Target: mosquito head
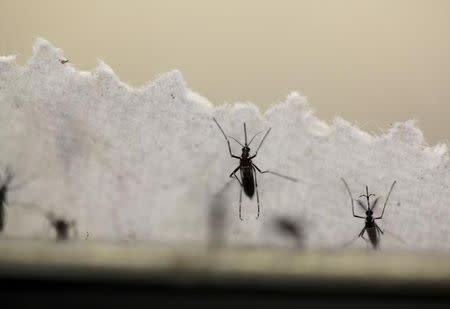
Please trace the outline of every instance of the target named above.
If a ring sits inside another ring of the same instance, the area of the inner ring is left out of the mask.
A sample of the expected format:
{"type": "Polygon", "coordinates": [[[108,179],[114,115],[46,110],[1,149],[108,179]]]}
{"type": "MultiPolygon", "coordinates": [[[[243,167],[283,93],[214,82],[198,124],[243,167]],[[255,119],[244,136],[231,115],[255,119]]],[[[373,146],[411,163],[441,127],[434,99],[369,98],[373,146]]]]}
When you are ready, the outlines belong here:
{"type": "Polygon", "coordinates": [[[366,212],[366,216],[368,217],[372,217],[373,213],[373,211],[369,208],[366,212]]]}
{"type": "Polygon", "coordinates": [[[242,156],[243,158],[247,158],[249,157],[250,149],[246,144],[242,149],[242,156]]]}

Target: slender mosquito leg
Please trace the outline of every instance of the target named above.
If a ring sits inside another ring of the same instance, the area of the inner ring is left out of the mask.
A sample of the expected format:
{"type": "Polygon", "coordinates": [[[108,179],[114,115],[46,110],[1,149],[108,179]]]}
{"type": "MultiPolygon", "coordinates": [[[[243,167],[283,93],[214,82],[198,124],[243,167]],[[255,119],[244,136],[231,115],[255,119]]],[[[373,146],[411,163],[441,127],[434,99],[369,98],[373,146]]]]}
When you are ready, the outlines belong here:
{"type": "Polygon", "coordinates": [[[365,239],[364,236],[363,236],[366,230],[366,227],[364,227],[361,232],[360,231],[359,237],[363,237],[361,238],[365,239]]]}
{"type": "Polygon", "coordinates": [[[342,248],[346,248],[347,247],[351,244],[357,239],[361,236],[357,235],[353,238],[353,239],[346,243],[345,242],[343,246],[342,247],[342,248]]]}
{"type": "Polygon", "coordinates": [[[382,234],[384,234],[384,233],[379,226],[375,223],[375,225],[378,231],[382,234]]]}
{"type": "Polygon", "coordinates": [[[254,155],[248,158],[250,159],[250,160],[256,157],[258,152],[267,136],[270,133],[271,129],[270,127],[268,130],[261,141],[260,144],[257,149],[254,155]]]}
{"type": "Polygon", "coordinates": [[[240,190],[239,203],[239,218],[241,221],[245,221],[242,219],[241,210],[242,194],[242,186],[240,186],[240,190]]]}
{"type": "Polygon", "coordinates": [[[278,176],[294,182],[298,182],[298,179],[291,177],[275,172],[267,170],[263,171],[257,167],[253,162],[252,165],[258,172],[262,174],[266,173],[270,173],[270,174],[278,176]]]}
{"type": "Polygon", "coordinates": [[[242,183],[241,182],[236,175],[236,173],[240,168],[240,166],[238,166],[229,176],[230,178],[234,178],[232,177],[236,178],[240,185],[242,186],[242,183]]]}
{"type": "Polygon", "coordinates": [[[256,171],[257,170],[253,169],[255,178],[255,185],[257,201],[257,215],[256,219],[258,219],[260,215],[260,205],[259,196],[258,187],[256,171]]]}
{"type": "MultiPolygon", "coordinates": [[[[354,208],[354,201],[349,187],[346,181],[342,178],[341,179],[343,182],[346,188],[350,198],[352,207],[352,213],[354,217],[365,219],[366,218],[361,216],[355,215],[354,208]]],[[[365,207],[361,204],[360,203],[361,207],[363,207],[365,210],[365,207]]]]}
{"type": "Polygon", "coordinates": [[[378,217],[374,218],[374,220],[378,220],[383,218],[381,217],[383,217],[386,206],[392,191],[396,183],[396,181],[394,181],[393,184],[392,184],[388,194],[385,201],[381,215],[378,217]]]}
{"type": "Polygon", "coordinates": [[[227,143],[231,157],[235,158],[240,159],[240,157],[233,154],[231,148],[229,140],[226,135],[222,128],[214,117],[213,118],[214,122],[215,122],[220,130],[224,136],[227,142],[227,143]]]}

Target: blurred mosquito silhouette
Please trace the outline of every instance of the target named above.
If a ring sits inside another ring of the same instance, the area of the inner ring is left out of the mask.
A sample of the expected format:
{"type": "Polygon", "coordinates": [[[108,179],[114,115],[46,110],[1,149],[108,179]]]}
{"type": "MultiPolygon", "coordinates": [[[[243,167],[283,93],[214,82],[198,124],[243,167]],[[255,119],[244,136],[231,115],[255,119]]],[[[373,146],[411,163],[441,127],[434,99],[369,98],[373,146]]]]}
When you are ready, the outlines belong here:
{"type": "MultiPolygon", "coordinates": [[[[5,227],[6,221],[6,210],[5,206],[12,204],[8,201],[8,193],[17,189],[28,183],[27,181],[18,184],[12,185],[11,184],[14,178],[14,176],[11,171],[10,167],[7,166],[4,171],[0,176],[0,232],[2,232],[5,227]]],[[[17,201],[12,203],[17,204],[17,201]]]]}
{"type": "Polygon", "coordinates": [[[278,216],[273,219],[273,226],[276,230],[279,233],[286,237],[294,239],[296,242],[296,247],[299,248],[303,246],[305,230],[302,222],[291,217],[285,216],[278,216]]]}
{"type": "Polygon", "coordinates": [[[61,64],[65,64],[65,63],[69,62],[69,59],[62,59],[60,60],[61,64]]]}
{"type": "Polygon", "coordinates": [[[365,217],[361,216],[355,215],[354,206],[354,201],[349,187],[346,181],[342,178],[341,178],[349,194],[351,200],[353,216],[357,218],[365,219],[365,223],[364,227],[357,237],[356,236],[354,240],[359,237],[360,237],[367,241],[367,239],[363,236],[366,231],[368,236],[371,244],[374,249],[377,249],[380,241],[380,234],[384,234],[384,233],[374,220],[382,219],[388,201],[391,193],[396,183],[396,181],[393,182],[386,198],[381,215],[377,217],[373,217],[373,213],[379,201],[379,197],[376,197],[374,201],[370,204],[370,197],[376,195],[372,194],[369,194],[368,186],[366,184],[366,194],[360,195],[358,199],[356,200],[359,206],[364,210],[366,215],[365,217]],[[363,197],[366,199],[366,205],[359,199],[363,197]]]}
{"type": "Polygon", "coordinates": [[[73,232],[73,236],[78,235],[78,232],[76,228],[76,224],[75,220],[68,220],[62,217],[58,216],[56,216],[52,213],[48,213],[46,217],[49,221],[50,224],[54,229],[56,233],[56,239],[59,241],[64,241],[69,239],[71,229],[73,232]]]}
{"type": "Polygon", "coordinates": [[[230,174],[231,179],[234,177],[239,183],[241,188],[239,199],[239,217],[241,221],[243,221],[241,213],[242,193],[243,188],[245,193],[251,200],[256,190],[257,206],[257,214],[256,218],[258,219],[260,215],[260,205],[258,187],[256,172],[257,171],[262,174],[267,173],[273,174],[295,182],[297,181],[297,179],[267,170],[263,171],[256,166],[251,160],[256,157],[259,150],[267,136],[271,130],[271,128],[268,129],[261,141],[254,154],[250,156],[250,149],[249,147],[256,136],[263,132],[263,130],[255,134],[251,139],[249,143],[247,143],[247,136],[246,125],[244,121],[244,130],[245,144],[240,143],[235,137],[227,136],[215,118],[212,118],[226,139],[231,157],[240,160],[239,166],[230,174]],[[242,146],[242,153],[240,157],[233,154],[228,137],[229,137],[242,146]],[[240,181],[236,174],[240,170],[241,179],[240,181]]]}

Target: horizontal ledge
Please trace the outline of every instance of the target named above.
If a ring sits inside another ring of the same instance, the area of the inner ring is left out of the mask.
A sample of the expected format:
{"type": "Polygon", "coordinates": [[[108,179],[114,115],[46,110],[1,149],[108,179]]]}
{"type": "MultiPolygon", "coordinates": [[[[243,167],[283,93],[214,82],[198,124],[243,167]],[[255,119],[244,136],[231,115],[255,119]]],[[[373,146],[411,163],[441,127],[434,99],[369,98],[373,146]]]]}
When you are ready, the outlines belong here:
{"type": "Polygon", "coordinates": [[[73,241],[64,243],[45,241],[26,241],[0,240],[0,279],[7,279],[21,280],[25,279],[105,281],[131,282],[135,283],[151,281],[177,285],[225,285],[273,288],[293,288],[295,289],[320,287],[338,288],[346,285],[363,288],[370,286],[386,290],[392,287],[428,287],[436,292],[450,288],[450,255],[433,252],[426,253],[373,251],[365,250],[348,250],[334,251],[330,250],[300,251],[263,248],[250,248],[228,247],[212,249],[198,246],[182,247],[153,246],[142,243],[110,243],[73,241]]]}

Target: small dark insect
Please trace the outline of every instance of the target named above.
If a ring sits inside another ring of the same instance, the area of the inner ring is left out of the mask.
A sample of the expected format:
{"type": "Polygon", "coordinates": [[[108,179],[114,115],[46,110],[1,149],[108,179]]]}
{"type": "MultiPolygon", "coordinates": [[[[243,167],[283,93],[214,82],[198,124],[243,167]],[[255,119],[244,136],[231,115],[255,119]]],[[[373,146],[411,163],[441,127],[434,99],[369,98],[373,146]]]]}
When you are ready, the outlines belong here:
{"type": "Polygon", "coordinates": [[[60,60],[61,64],[64,64],[70,61],[67,59],[62,59],[60,60]]]}
{"type": "Polygon", "coordinates": [[[69,239],[71,228],[74,236],[75,235],[77,234],[76,226],[76,222],[73,220],[69,221],[64,218],[55,216],[53,213],[49,213],[48,215],[47,213],[47,218],[49,221],[51,226],[55,229],[56,235],[56,239],[59,241],[64,241],[69,239]]]}
{"type": "Polygon", "coordinates": [[[265,173],[270,173],[295,182],[298,181],[294,178],[290,177],[274,172],[266,170],[262,171],[251,161],[256,157],[259,150],[271,129],[269,128],[262,139],[256,151],[253,155],[250,155],[250,145],[256,136],[263,132],[261,131],[255,134],[248,144],[247,141],[247,136],[246,125],[244,122],[244,131],[245,143],[243,146],[236,138],[229,136],[229,137],[242,146],[242,153],[240,157],[233,154],[231,148],[229,139],[215,118],[212,118],[226,139],[231,157],[240,160],[239,166],[230,174],[231,178],[235,178],[239,183],[241,187],[239,201],[239,217],[241,221],[243,221],[241,213],[242,189],[243,189],[246,195],[251,199],[256,191],[257,205],[257,214],[256,218],[258,219],[260,215],[260,205],[258,187],[256,172],[257,171],[262,174],[265,173]],[[240,170],[241,181],[235,174],[240,170]]]}
{"type": "Polygon", "coordinates": [[[396,181],[393,182],[390,189],[385,201],[381,215],[377,217],[373,217],[373,212],[376,207],[380,197],[376,197],[374,201],[370,204],[370,197],[376,195],[372,194],[369,194],[368,187],[366,185],[366,194],[360,195],[358,199],[356,200],[359,206],[364,210],[366,215],[365,217],[361,216],[355,215],[354,208],[354,203],[352,195],[349,187],[345,180],[341,178],[345,185],[350,197],[352,206],[352,212],[354,217],[358,218],[365,219],[365,225],[364,227],[357,237],[360,237],[367,241],[367,239],[363,236],[366,231],[368,236],[371,244],[374,249],[377,249],[379,244],[380,238],[380,234],[384,234],[384,233],[374,220],[382,219],[388,201],[391,193],[396,183],[396,181]],[[363,196],[366,200],[366,205],[359,199],[363,196]]]}

